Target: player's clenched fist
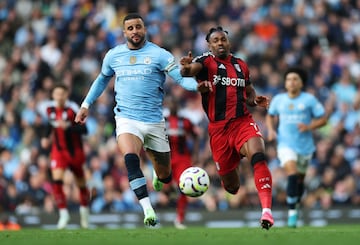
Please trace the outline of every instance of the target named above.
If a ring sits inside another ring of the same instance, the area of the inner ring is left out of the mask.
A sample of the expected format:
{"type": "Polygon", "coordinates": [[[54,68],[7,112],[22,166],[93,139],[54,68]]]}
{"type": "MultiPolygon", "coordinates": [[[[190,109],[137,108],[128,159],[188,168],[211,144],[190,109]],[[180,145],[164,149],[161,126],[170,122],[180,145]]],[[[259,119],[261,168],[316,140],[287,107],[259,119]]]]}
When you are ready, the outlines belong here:
{"type": "Polygon", "coordinates": [[[88,109],[87,109],[83,107],[81,107],[79,111],[77,113],[75,118],[75,122],[78,123],[84,124],[88,115],[88,109]]]}

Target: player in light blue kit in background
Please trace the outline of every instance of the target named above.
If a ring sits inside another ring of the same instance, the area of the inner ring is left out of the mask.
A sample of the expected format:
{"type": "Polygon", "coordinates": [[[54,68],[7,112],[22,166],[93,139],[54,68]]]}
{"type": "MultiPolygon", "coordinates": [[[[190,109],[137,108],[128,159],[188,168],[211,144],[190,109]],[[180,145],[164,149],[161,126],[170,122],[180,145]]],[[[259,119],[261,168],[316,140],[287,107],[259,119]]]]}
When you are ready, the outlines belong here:
{"type": "Polygon", "coordinates": [[[323,126],[327,123],[327,116],[323,105],[312,94],[302,91],[305,87],[307,79],[307,75],[306,71],[298,67],[291,67],[284,74],[286,93],[275,95],[271,101],[266,118],[266,123],[268,130],[268,141],[277,140],[277,154],[281,165],[284,169],[287,176],[287,191],[288,219],[288,227],[297,227],[298,213],[298,209],[304,189],[304,180],[307,167],[311,160],[315,149],[315,145],[312,131],[323,126]]]}
{"type": "Polygon", "coordinates": [[[164,183],[169,183],[172,178],[170,159],[170,149],[165,127],[165,122],[162,111],[162,106],[164,95],[164,84],[167,74],[177,83],[187,90],[194,91],[207,92],[211,90],[211,84],[207,82],[198,83],[192,78],[183,78],[172,54],[146,39],[146,30],[143,19],[140,15],[133,13],[126,16],[123,21],[124,35],[127,40],[126,44],[119,45],[109,50],[104,58],[100,73],[91,86],[75,119],[76,122],[84,123],[88,115],[88,109],[103,92],[111,79],[115,74],[115,81],[114,85],[116,105],[114,109],[116,126],[116,136],[119,149],[124,158],[128,173],[129,183],[144,211],[144,225],[149,226],[154,226],[158,223],[158,219],[150,202],[145,178],[140,167],[140,153],[143,147],[152,162],[156,174],[153,181],[154,189],[159,191],[164,183]]]}

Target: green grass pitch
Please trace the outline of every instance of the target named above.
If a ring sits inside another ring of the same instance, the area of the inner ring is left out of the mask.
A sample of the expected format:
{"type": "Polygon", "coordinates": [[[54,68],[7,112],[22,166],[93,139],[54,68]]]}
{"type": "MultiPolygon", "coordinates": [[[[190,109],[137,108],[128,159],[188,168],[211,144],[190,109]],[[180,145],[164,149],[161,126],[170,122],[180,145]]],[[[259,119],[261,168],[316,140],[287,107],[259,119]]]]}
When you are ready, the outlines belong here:
{"type": "Polygon", "coordinates": [[[24,229],[20,231],[0,231],[0,245],[38,245],[47,244],[62,245],[66,244],[73,245],[88,245],[92,244],[103,245],[111,244],[122,245],[134,244],[145,245],[159,245],[164,244],[175,245],[180,244],[219,245],[236,244],[251,245],[253,244],[266,245],[345,245],[360,244],[360,224],[358,225],[348,225],[320,227],[302,227],[294,229],[282,227],[274,227],[268,231],[257,228],[214,228],[192,227],[185,230],[177,230],[170,227],[154,229],[147,228],[129,229],[110,229],[70,230],[56,230],[24,229]]]}

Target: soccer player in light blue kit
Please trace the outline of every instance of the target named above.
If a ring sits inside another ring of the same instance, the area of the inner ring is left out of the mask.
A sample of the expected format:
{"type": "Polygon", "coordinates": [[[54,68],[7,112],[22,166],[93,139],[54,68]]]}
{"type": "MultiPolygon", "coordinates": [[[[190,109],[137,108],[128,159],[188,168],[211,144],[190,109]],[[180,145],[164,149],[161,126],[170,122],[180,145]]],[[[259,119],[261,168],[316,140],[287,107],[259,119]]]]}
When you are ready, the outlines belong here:
{"type": "Polygon", "coordinates": [[[307,167],[310,162],[315,149],[315,145],[312,131],[323,126],[327,123],[327,116],[324,107],[315,96],[309,93],[303,91],[307,79],[307,75],[306,71],[298,67],[291,67],[284,74],[286,93],[275,95],[271,101],[266,118],[266,123],[268,130],[268,140],[277,140],[277,154],[281,165],[284,169],[287,176],[287,190],[288,220],[288,227],[297,227],[298,213],[297,207],[300,203],[301,198],[304,191],[304,180],[307,167]]]}
{"type": "Polygon", "coordinates": [[[119,45],[109,50],[104,58],[100,73],[91,86],[74,121],[84,124],[88,113],[88,109],[102,93],[111,79],[115,75],[114,87],[116,104],[114,110],[116,126],[116,136],[119,149],[124,158],[128,173],[129,183],[144,211],[144,225],[149,226],[154,226],[158,223],[158,219],[150,202],[145,178],[140,167],[140,153],[143,147],[153,163],[155,173],[153,183],[155,191],[161,190],[163,183],[169,183],[172,178],[170,159],[170,150],[162,108],[164,93],[164,85],[166,78],[166,74],[187,90],[194,91],[207,92],[211,90],[211,84],[206,81],[198,84],[193,78],[183,78],[172,54],[146,39],[146,29],[142,16],[132,12],[123,19],[124,35],[127,40],[126,44],[119,45]]]}

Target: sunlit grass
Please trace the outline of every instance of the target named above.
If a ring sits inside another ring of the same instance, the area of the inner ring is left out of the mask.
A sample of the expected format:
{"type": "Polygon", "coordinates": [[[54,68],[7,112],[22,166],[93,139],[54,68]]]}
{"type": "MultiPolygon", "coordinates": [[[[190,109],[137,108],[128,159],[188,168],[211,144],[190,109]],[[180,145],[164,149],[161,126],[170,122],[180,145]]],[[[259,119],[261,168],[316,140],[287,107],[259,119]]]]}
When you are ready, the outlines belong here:
{"type": "Polygon", "coordinates": [[[214,228],[192,227],[185,230],[177,230],[173,228],[145,229],[147,228],[131,229],[106,229],[80,230],[60,230],[24,229],[20,231],[4,231],[0,232],[0,244],[18,245],[23,244],[33,245],[48,244],[69,244],[82,245],[96,244],[100,245],[111,244],[144,244],[148,245],[169,244],[196,244],[207,245],[214,244],[218,245],[237,244],[247,244],[301,245],[311,245],[309,244],[324,245],[338,244],[342,245],[359,244],[360,240],[360,225],[344,226],[312,227],[303,227],[295,229],[275,227],[268,231],[257,228],[214,228]]]}

